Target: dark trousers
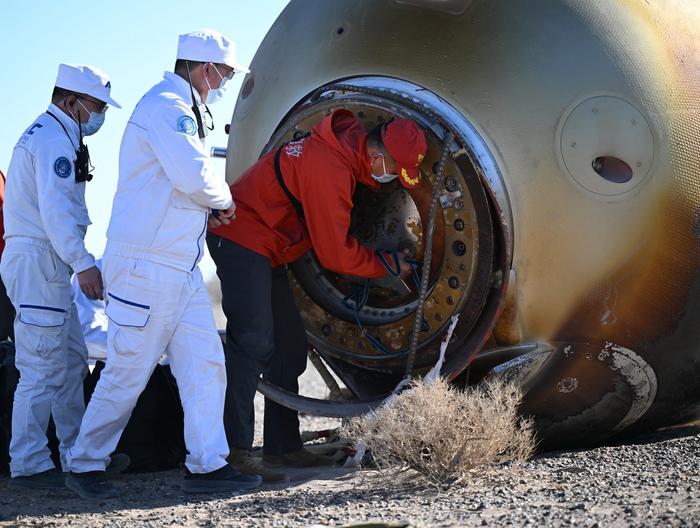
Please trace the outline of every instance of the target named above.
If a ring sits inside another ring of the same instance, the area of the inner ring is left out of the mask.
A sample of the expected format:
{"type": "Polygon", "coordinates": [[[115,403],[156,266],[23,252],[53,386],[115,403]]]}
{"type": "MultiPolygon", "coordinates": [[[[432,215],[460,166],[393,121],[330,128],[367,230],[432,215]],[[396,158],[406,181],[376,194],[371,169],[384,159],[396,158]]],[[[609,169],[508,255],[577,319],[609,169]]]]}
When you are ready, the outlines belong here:
{"type": "MultiPolygon", "coordinates": [[[[285,266],[272,268],[269,259],[217,235],[207,234],[207,245],[217,268],[217,275],[221,281],[223,310],[227,319],[225,356],[226,360],[227,384],[224,421],[229,447],[248,449],[252,447],[254,434],[254,398],[259,377],[294,393],[298,393],[298,377],[305,371],[307,342],[304,327],[290,287],[285,266]]],[[[264,417],[264,453],[279,454],[292,452],[301,448],[298,416],[296,412],[266,399],[264,417]]]]}
{"type": "Polygon", "coordinates": [[[5,287],[0,278],[0,341],[6,340],[9,338],[14,340],[14,327],[15,311],[13,306],[7,295],[5,287]]]}

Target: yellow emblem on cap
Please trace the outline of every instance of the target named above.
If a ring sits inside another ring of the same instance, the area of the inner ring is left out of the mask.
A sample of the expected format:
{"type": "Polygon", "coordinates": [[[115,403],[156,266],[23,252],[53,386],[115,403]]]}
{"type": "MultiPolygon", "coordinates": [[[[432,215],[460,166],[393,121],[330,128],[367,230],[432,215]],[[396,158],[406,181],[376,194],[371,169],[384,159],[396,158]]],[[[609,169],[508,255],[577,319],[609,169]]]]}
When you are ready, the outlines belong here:
{"type": "Polygon", "coordinates": [[[424,155],[423,154],[419,154],[418,157],[418,163],[422,162],[424,158],[424,155]]]}
{"type": "Polygon", "coordinates": [[[410,178],[405,168],[401,168],[401,175],[405,182],[410,186],[414,186],[418,184],[420,180],[420,174],[418,177],[414,178],[410,178]]]}

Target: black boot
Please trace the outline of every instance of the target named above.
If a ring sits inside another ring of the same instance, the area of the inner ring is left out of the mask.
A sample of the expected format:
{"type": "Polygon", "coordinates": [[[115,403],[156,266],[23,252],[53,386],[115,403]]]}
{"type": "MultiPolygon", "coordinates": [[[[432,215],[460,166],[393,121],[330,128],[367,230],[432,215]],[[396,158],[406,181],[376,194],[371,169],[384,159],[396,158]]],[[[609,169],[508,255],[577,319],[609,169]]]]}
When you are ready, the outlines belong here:
{"type": "Polygon", "coordinates": [[[254,489],[260,486],[262,479],[259,475],[246,475],[239,472],[234,469],[228,464],[221,468],[211,472],[205,473],[193,473],[187,472],[181,485],[182,490],[186,493],[209,493],[232,492],[254,489]]]}
{"type": "Polygon", "coordinates": [[[16,488],[45,489],[63,488],[65,477],[58,469],[51,469],[49,470],[34,474],[25,476],[20,476],[11,478],[7,487],[16,488]]]}
{"type": "Polygon", "coordinates": [[[105,471],[107,475],[111,476],[119,474],[123,472],[129,468],[131,461],[129,456],[125,454],[121,453],[113,453],[110,457],[110,462],[105,471]]]}
{"type": "Polygon", "coordinates": [[[105,471],[89,471],[91,472],[77,473],[70,472],[65,480],[65,485],[84,499],[98,499],[113,498],[119,495],[116,489],[107,477],[105,471]]]}

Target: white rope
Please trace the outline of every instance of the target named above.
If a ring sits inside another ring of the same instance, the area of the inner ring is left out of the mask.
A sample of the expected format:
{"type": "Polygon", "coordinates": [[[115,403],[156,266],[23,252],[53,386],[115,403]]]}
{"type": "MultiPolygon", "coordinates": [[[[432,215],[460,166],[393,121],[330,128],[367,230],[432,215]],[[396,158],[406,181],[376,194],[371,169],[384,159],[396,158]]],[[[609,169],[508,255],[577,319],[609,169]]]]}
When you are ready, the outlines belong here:
{"type": "Polygon", "coordinates": [[[451,316],[451,322],[446,337],[441,344],[439,358],[435,366],[423,378],[423,383],[430,386],[440,379],[440,374],[444,361],[447,347],[457,324],[459,318],[459,314],[451,316]]]}

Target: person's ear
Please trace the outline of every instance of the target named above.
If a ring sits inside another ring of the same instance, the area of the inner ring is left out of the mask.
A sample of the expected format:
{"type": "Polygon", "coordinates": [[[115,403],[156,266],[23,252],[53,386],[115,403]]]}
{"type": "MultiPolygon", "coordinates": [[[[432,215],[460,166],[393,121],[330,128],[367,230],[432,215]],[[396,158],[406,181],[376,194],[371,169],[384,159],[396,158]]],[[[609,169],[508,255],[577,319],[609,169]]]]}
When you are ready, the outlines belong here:
{"type": "Polygon", "coordinates": [[[72,112],[74,109],[76,105],[77,99],[75,95],[72,94],[67,96],[64,100],[64,105],[66,109],[72,112]]]}

